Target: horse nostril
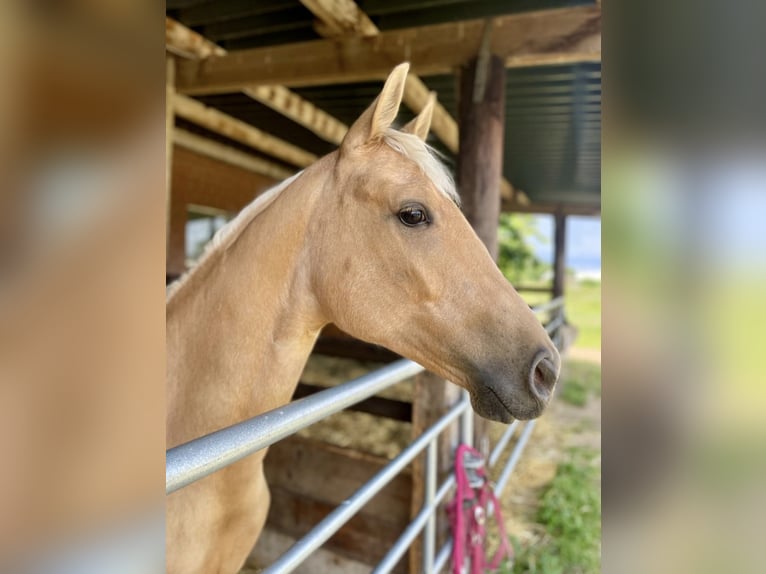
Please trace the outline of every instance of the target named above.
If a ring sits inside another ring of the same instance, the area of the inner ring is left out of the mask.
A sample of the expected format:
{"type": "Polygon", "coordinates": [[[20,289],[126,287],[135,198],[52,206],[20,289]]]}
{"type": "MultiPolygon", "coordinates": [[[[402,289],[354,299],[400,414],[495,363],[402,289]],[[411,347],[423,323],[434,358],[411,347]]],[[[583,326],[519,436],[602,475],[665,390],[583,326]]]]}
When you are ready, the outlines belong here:
{"type": "Polygon", "coordinates": [[[534,395],[546,402],[550,397],[557,381],[557,370],[550,356],[546,353],[541,353],[535,361],[530,378],[530,387],[534,395]]]}

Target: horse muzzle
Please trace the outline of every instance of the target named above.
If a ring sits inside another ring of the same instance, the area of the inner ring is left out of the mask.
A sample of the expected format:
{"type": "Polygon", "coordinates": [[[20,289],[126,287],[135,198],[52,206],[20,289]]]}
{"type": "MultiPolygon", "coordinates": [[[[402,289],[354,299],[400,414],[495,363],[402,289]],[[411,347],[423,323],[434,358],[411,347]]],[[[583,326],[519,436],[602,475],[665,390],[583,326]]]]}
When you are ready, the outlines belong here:
{"type": "Polygon", "coordinates": [[[509,423],[514,419],[525,420],[536,418],[541,415],[553,395],[560,369],[561,359],[555,350],[541,349],[534,357],[528,367],[520,372],[509,372],[507,368],[486,370],[469,389],[473,408],[481,416],[498,422],[509,423]]]}

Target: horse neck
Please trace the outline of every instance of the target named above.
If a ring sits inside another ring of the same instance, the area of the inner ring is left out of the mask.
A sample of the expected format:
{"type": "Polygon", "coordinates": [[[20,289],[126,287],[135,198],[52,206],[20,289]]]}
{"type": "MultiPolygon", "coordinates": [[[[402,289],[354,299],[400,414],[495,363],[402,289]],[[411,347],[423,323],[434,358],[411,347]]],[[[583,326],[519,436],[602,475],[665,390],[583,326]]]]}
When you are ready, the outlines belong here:
{"type": "Polygon", "coordinates": [[[168,423],[168,442],[171,446],[280,406],[289,401],[321,328],[325,323],[311,291],[307,245],[310,239],[310,219],[316,197],[328,170],[316,164],[287,187],[269,205],[244,227],[231,244],[212,253],[197,272],[193,273],[168,303],[167,319],[168,423]]]}

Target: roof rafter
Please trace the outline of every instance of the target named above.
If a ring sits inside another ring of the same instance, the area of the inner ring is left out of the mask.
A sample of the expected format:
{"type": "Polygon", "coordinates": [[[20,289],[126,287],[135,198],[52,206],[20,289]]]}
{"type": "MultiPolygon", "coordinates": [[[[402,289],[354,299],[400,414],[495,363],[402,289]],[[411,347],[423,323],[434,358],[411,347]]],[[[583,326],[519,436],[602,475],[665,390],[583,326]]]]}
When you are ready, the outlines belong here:
{"type": "MultiPolygon", "coordinates": [[[[317,17],[322,25],[316,27],[319,34],[325,36],[376,36],[381,33],[365,13],[360,9],[354,0],[300,0],[317,17]]],[[[459,130],[457,122],[437,99],[434,106],[431,129],[452,153],[458,154],[459,149],[459,130]]],[[[406,80],[403,98],[405,104],[416,114],[420,113],[427,103],[430,91],[426,84],[414,73],[409,73],[406,80]]],[[[501,195],[508,199],[512,198],[514,187],[503,177],[501,183],[501,195]]]]}
{"type": "Polygon", "coordinates": [[[260,130],[249,124],[208,106],[199,101],[176,93],[174,99],[174,108],[177,115],[211,131],[225,136],[290,164],[302,167],[306,167],[318,159],[316,155],[308,152],[296,146],[260,130]]]}
{"type": "MultiPolygon", "coordinates": [[[[329,39],[236,51],[223,56],[213,56],[202,62],[181,62],[178,72],[178,90],[193,94],[233,92],[257,84],[279,84],[293,86],[303,86],[383,79],[394,65],[409,60],[413,72],[421,75],[449,73],[453,68],[466,62],[478,53],[484,25],[483,19],[383,32],[371,38],[350,37],[341,39],[329,39]]],[[[498,16],[494,19],[491,52],[506,59],[523,57],[530,64],[536,56],[549,60],[563,57],[593,59],[601,50],[601,11],[599,6],[585,6],[498,16]]]]}
{"type": "Polygon", "coordinates": [[[312,12],[318,19],[315,29],[320,36],[327,37],[343,37],[354,36],[369,37],[379,35],[379,30],[366,14],[361,10],[354,0],[300,0],[302,4],[312,12]]]}
{"type": "Polygon", "coordinates": [[[187,131],[180,128],[175,128],[173,134],[173,140],[175,144],[205,156],[263,175],[273,178],[278,181],[293,175],[294,171],[290,171],[282,166],[241,151],[235,148],[187,131]]]}
{"type": "MultiPolygon", "coordinates": [[[[332,143],[339,144],[348,130],[348,126],[288,89],[278,85],[243,86],[242,92],[257,101],[267,106],[309,130],[321,138],[332,143]]],[[[203,60],[212,56],[223,56],[227,54],[226,50],[194,31],[173,19],[166,17],[166,46],[169,51],[180,56],[197,60],[203,60]]]]}

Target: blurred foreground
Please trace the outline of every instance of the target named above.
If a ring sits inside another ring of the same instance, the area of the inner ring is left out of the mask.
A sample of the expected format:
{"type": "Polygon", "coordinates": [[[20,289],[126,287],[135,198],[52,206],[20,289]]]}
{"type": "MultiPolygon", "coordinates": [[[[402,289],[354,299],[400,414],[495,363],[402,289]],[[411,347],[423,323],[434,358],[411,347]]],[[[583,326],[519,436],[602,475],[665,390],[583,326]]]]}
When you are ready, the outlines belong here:
{"type": "Polygon", "coordinates": [[[165,193],[164,146],[164,68],[161,5],[147,2],[74,2],[54,3],[0,1],[0,331],[0,571],[89,572],[161,571],[163,567],[164,437],[164,215],[165,193]]]}
{"type": "MultiPolygon", "coordinates": [[[[69,572],[147,572],[163,570],[162,509],[164,498],[164,219],[165,208],[163,52],[161,4],[120,0],[48,3],[1,0],[0,5],[0,452],[0,571],[69,572]]],[[[676,2],[606,3],[603,211],[604,311],[603,571],[608,572],[761,572],[766,467],[765,396],[762,362],[766,316],[766,154],[764,2],[676,2]]]]}
{"type": "Polygon", "coordinates": [[[766,79],[762,66],[766,43],[761,27],[766,9],[762,2],[705,2],[661,3],[623,3],[609,11],[610,44],[605,69],[603,208],[603,371],[604,375],[603,564],[604,572],[763,572],[762,545],[766,496],[762,487],[766,474],[765,387],[762,368],[766,309],[766,120],[761,103],[766,100],[766,79]],[[652,30],[651,38],[631,45],[646,30],[652,30]]]}

